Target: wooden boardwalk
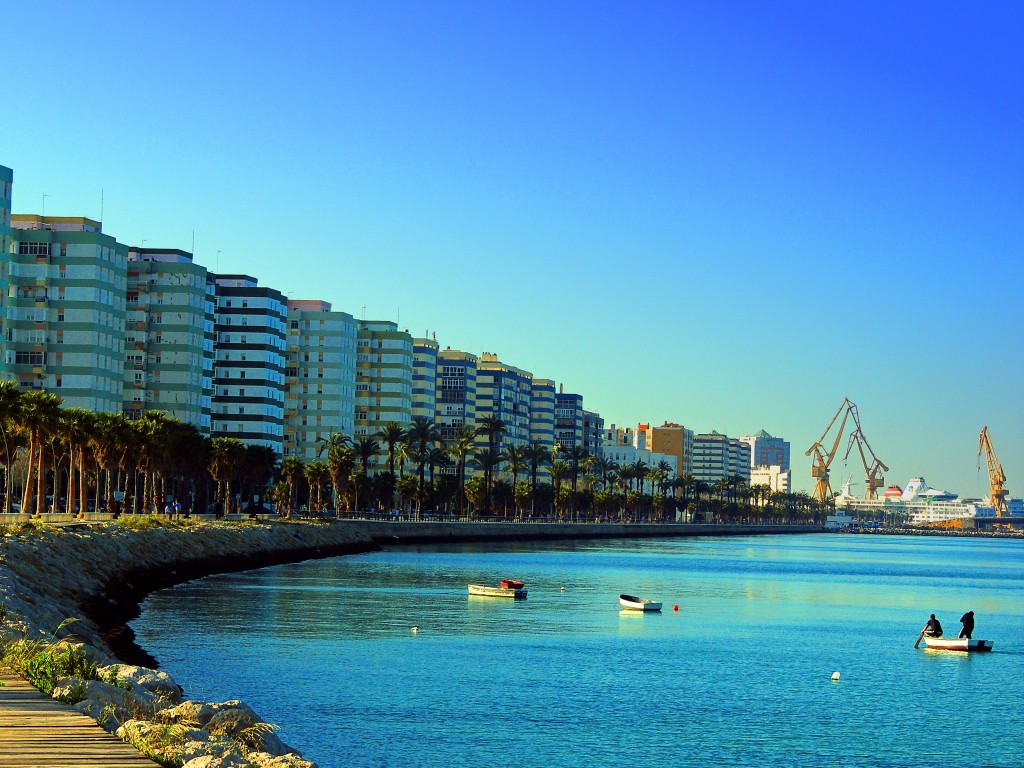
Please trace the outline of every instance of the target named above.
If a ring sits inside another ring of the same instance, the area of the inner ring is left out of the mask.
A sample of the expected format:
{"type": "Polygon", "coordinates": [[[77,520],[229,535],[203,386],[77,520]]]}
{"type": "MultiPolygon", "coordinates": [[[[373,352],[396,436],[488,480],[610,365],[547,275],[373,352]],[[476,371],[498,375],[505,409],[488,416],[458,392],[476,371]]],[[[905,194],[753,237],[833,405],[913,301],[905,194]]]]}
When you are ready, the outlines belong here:
{"type": "Polygon", "coordinates": [[[4,666],[0,666],[0,746],[0,768],[154,768],[157,764],[139,753],[136,749],[103,730],[94,720],[77,712],[69,705],[56,701],[41,693],[4,666]]]}

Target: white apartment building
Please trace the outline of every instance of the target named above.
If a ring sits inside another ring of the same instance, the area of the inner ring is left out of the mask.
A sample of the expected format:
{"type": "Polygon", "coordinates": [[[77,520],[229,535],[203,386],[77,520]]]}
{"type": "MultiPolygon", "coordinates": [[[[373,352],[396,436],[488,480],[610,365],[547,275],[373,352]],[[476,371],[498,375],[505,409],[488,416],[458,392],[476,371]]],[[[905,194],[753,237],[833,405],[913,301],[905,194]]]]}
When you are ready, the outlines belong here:
{"type": "Polygon", "coordinates": [[[738,476],[749,483],[750,473],[750,446],[734,438],[730,438],[716,431],[710,433],[694,435],[692,474],[695,479],[710,484],[729,476],[738,476]]]}
{"type": "Polygon", "coordinates": [[[248,445],[263,445],[283,454],[286,329],[287,307],[285,297],[277,290],[259,286],[255,277],[234,274],[215,276],[216,301],[215,324],[216,329],[212,437],[235,437],[248,445]]]}
{"type": "Polygon", "coordinates": [[[437,377],[439,346],[435,338],[413,338],[412,414],[413,417],[423,417],[436,421],[437,377]]]}

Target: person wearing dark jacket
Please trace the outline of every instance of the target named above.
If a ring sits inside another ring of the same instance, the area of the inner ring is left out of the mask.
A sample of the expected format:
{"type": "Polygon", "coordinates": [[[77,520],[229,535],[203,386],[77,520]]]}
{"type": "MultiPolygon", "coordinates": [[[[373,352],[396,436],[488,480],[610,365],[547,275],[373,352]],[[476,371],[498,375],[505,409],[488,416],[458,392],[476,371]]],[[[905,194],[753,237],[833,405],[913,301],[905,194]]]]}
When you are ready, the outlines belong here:
{"type": "Polygon", "coordinates": [[[942,628],[940,623],[934,614],[931,614],[929,619],[923,629],[922,634],[932,637],[942,637],[942,628]]]}
{"type": "Polygon", "coordinates": [[[958,637],[963,638],[971,639],[974,626],[974,611],[969,611],[961,617],[960,621],[963,626],[958,637]]]}

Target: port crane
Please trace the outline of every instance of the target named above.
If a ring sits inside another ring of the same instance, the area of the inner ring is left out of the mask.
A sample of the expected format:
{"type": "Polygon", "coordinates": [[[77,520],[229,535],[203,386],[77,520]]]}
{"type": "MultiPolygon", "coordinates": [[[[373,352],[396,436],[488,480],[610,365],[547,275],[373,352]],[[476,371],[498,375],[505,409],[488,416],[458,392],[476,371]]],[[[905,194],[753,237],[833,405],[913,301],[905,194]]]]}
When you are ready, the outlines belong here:
{"type": "Polygon", "coordinates": [[[1005,488],[1006,478],[1001,465],[998,460],[986,426],[981,431],[979,439],[978,458],[984,450],[986,457],[990,486],[989,501],[995,510],[997,516],[1003,516],[1009,514],[1006,500],[1007,492],[1005,488]]]}
{"type": "Polygon", "coordinates": [[[845,398],[820,438],[804,454],[812,457],[811,475],[815,480],[814,498],[820,502],[833,499],[833,494],[829,481],[829,467],[835,457],[841,442],[843,431],[851,412],[856,413],[856,406],[849,398],[845,398]],[[826,451],[824,442],[841,414],[842,416],[838,431],[830,450],[826,451]]]}
{"type": "Polygon", "coordinates": [[[814,498],[820,502],[832,499],[834,495],[829,482],[829,468],[838,451],[847,422],[852,419],[854,429],[850,436],[844,462],[856,443],[863,465],[867,482],[866,499],[876,499],[876,490],[884,485],[884,477],[879,473],[888,471],[888,467],[876,457],[861,428],[857,406],[847,396],[839,407],[820,438],[805,453],[808,457],[813,455],[811,473],[815,481],[814,498]],[[830,449],[826,450],[825,440],[838,421],[839,425],[830,449]]]}
{"type": "Polygon", "coordinates": [[[855,443],[864,469],[866,480],[866,486],[865,499],[874,501],[877,497],[876,491],[884,485],[884,478],[880,473],[889,471],[888,467],[875,455],[861,428],[855,406],[853,406],[853,416],[855,423],[855,428],[851,435],[844,458],[846,462],[855,443]],[[870,456],[870,465],[867,457],[870,456]]]}

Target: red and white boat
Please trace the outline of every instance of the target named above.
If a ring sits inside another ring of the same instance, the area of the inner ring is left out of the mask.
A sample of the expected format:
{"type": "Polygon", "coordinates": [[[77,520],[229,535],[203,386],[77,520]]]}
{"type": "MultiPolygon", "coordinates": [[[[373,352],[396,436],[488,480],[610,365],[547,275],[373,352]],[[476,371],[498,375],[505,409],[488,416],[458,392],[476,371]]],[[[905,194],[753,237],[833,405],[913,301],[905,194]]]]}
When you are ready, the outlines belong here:
{"type": "Polygon", "coordinates": [[[976,639],[945,637],[930,637],[925,635],[923,639],[928,648],[939,650],[945,650],[967,652],[987,652],[992,650],[993,646],[993,641],[976,639]]]}

